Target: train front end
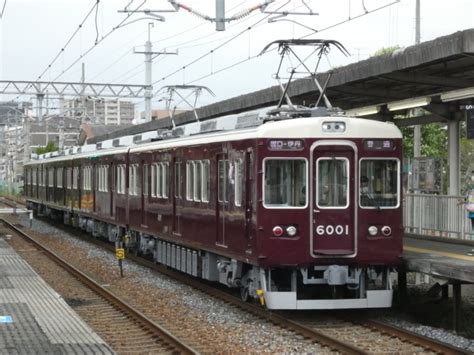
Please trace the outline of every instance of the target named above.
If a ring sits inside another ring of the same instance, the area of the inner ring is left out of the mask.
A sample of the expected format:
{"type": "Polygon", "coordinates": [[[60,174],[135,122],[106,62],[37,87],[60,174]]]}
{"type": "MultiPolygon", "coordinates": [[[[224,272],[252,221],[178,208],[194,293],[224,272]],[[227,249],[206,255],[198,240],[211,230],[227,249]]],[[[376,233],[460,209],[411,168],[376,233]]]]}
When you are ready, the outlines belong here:
{"type": "Polygon", "coordinates": [[[261,126],[259,138],[257,192],[259,198],[256,229],[259,270],[259,282],[267,307],[271,309],[326,309],[391,307],[392,301],[391,271],[399,263],[402,252],[402,193],[401,170],[402,149],[401,132],[392,124],[339,116],[329,117],[308,117],[269,123],[261,126]]]}

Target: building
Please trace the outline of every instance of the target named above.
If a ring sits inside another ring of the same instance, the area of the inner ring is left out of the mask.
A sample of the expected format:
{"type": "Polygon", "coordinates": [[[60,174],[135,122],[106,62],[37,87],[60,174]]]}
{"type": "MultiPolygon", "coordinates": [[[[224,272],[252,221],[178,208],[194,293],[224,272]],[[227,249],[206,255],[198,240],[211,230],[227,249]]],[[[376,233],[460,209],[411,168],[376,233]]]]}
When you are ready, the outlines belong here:
{"type": "Polygon", "coordinates": [[[83,104],[81,99],[79,98],[64,101],[64,115],[69,118],[73,117],[99,125],[115,125],[132,124],[133,118],[134,120],[135,107],[134,103],[128,101],[97,99],[88,97],[84,99],[85,112],[83,109],[83,104]]]}

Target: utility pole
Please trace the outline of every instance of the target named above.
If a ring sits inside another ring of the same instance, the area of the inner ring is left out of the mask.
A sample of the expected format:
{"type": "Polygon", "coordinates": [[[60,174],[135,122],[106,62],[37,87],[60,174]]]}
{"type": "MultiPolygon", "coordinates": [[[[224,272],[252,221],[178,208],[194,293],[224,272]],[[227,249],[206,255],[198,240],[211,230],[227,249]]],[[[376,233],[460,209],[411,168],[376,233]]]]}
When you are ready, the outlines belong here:
{"type": "Polygon", "coordinates": [[[58,122],[59,138],[58,147],[60,151],[64,150],[64,126],[65,120],[64,113],[65,115],[64,108],[64,96],[61,95],[59,99],[59,113],[58,122]]]}
{"type": "MultiPolygon", "coordinates": [[[[85,90],[85,85],[83,85],[82,88],[80,96],[81,100],[82,111],[80,121],[80,125],[83,122],[86,116],[86,98],[84,94],[85,90]]],[[[85,83],[85,63],[82,63],[82,68],[81,83],[85,83]]]]}
{"type": "Polygon", "coordinates": [[[151,28],[155,25],[152,23],[148,23],[148,39],[145,43],[145,51],[143,52],[133,50],[135,54],[145,54],[145,87],[146,85],[145,94],[145,121],[149,122],[152,118],[151,105],[151,100],[153,96],[152,77],[152,55],[176,55],[178,52],[169,52],[165,51],[161,52],[152,52],[152,45],[150,37],[151,28]]]}
{"type": "MultiPolygon", "coordinates": [[[[421,156],[421,126],[419,125],[415,125],[414,128],[414,158],[417,158],[421,156]]],[[[420,1],[422,0],[416,0],[416,13],[415,44],[419,44],[421,40],[420,22],[420,1]]],[[[414,110],[415,116],[419,116],[421,112],[420,113],[421,109],[416,109],[414,110]]]]}

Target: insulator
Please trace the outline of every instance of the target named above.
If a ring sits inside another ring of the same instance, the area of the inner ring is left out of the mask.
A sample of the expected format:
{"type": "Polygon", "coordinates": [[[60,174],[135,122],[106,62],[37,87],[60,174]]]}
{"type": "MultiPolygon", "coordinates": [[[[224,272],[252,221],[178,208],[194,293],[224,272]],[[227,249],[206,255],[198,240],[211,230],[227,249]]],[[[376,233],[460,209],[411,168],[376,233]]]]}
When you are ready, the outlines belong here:
{"type": "Polygon", "coordinates": [[[206,20],[209,20],[212,19],[208,16],[198,11],[191,8],[189,8],[189,11],[196,16],[202,18],[206,20]]]}
{"type": "Polygon", "coordinates": [[[254,10],[252,9],[247,9],[239,12],[232,16],[231,20],[239,20],[249,15],[254,10]]]}

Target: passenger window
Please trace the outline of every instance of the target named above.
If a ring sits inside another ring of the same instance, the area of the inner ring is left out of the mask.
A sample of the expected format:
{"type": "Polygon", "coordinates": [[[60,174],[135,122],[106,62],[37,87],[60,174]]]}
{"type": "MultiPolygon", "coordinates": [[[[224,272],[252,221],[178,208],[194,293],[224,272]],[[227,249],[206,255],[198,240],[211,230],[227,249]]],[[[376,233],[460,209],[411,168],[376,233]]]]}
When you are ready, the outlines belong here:
{"type": "Polygon", "coordinates": [[[181,198],[181,162],[175,162],[174,168],[175,174],[175,182],[174,180],[175,186],[175,197],[177,198],[181,198]]]}
{"type": "Polygon", "coordinates": [[[266,159],[264,162],[264,206],[268,208],[300,208],[306,206],[307,202],[307,162],[303,159],[266,159]]]}
{"type": "Polygon", "coordinates": [[[242,160],[238,159],[235,163],[234,176],[235,189],[234,193],[235,201],[235,206],[241,206],[242,202],[242,169],[243,165],[242,164],[242,160]]]}
{"type": "Polygon", "coordinates": [[[209,174],[209,160],[203,160],[202,162],[202,166],[201,170],[202,174],[201,182],[202,196],[202,201],[204,202],[208,202],[209,200],[208,186],[209,174]]]}
{"type": "Polygon", "coordinates": [[[219,202],[228,202],[227,189],[227,184],[229,168],[229,161],[227,160],[219,160],[218,163],[218,177],[219,181],[218,188],[218,198],[219,202]]]}

